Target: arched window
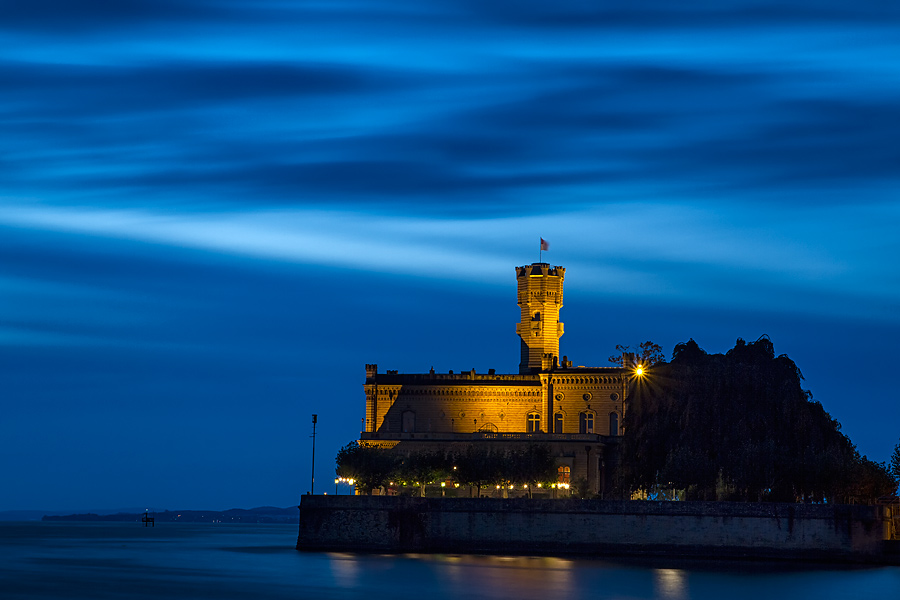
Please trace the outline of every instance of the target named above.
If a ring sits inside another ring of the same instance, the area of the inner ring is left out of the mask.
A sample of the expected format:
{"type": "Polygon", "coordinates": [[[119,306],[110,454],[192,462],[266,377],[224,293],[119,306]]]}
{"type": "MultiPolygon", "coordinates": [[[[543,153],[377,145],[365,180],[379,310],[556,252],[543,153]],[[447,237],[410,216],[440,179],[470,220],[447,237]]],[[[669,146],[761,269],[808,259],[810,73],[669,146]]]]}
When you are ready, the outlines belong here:
{"type": "Polygon", "coordinates": [[[532,320],[535,321],[541,321],[541,314],[540,312],[536,312],[533,317],[532,320]]]}
{"type": "Polygon", "coordinates": [[[579,426],[579,433],[585,434],[594,433],[594,417],[593,413],[587,412],[580,413],[579,426]]]}
{"type": "Polygon", "coordinates": [[[541,432],[541,421],[540,414],[536,413],[529,413],[527,416],[527,425],[526,430],[528,433],[532,433],[541,432]]]}
{"type": "Polygon", "coordinates": [[[497,426],[492,423],[487,423],[482,425],[479,429],[479,431],[484,432],[498,432],[498,430],[497,426]]]}
{"type": "Polygon", "coordinates": [[[618,413],[614,412],[609,414],[609,436],[619,436],[619,418],[618,413]]]}
{"type": "Polygon", "coordinates": [[[563,465],[558,467],[558,473],[557,484],[569,484],[570,482],[571,470],[569,466],[563,465]]]}
{"type": "Polygon", "coordinates": [[[554,417],[554,433],[563,433],[563,413],[556,413],[554,417]]]}

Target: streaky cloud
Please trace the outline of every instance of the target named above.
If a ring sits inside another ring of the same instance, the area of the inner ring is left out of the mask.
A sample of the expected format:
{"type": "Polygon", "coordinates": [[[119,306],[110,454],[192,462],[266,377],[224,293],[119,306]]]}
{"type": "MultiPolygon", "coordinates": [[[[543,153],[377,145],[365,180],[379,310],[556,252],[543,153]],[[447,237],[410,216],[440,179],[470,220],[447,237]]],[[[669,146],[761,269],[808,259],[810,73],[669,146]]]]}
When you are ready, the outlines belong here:
{"type": "Polygon", "coordinates": [[[822,245],[815,240],[830,228],[835,235],[846,229],[847,218],[838,226],[831,209],[809,214],[801,207],[785,212],[779,221],[760,220],[753,205],[732,205],[727,219],[705,204],[675,206],[664,203],[631,203],[590,210],[555,214],[551,220],[541,215],[514,217],[433,220],[367,212],[296,210],[191,214],[120,210],[33,206],[0,209],[0,223],[12,227],[77,233],[278,261],[325,265],[410,276],[479,282],[484,285],[497,285],[523,248],[527,234],[557,236],[556,248],[569,248],[574,257],[566,262],[580,274],[581,282],[590,292],[622,297],[666,296],[674,302],[759,306],[777,300],[782,310],[807,311],[810,298],[818,298],[814,310],[858,313],[890,318],[885,305],[900,298],[900,282],[875,277],[878,267],[868,263],[874,240],[884,240],[887,224],[871,220],[872,215],[884,215],[886,206],[862,209],[852,219],[866,231],[844,238],[841,244],[822,245]]]}

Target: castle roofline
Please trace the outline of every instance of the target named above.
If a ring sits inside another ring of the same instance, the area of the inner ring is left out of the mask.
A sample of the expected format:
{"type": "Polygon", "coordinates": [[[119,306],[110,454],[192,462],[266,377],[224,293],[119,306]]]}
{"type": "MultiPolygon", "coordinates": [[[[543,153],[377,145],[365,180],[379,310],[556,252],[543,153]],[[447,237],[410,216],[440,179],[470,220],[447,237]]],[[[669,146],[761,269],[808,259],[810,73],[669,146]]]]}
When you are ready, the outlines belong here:
{"type": "Polygon", "coordinates": [[[437,373],[433,372],[423,373],[400,373],[395,370],[389,370],[384,373],[378,373],[374,370],[367,372],[367,383],[403,385],[409,384],[422,385],[471,385],[504,386],[508,385],[531,386],[542,386],[542,376],[567,376],[592,375],[615,376],[623,373],[626,369],[619,367],[580,367],[556,368],[523,374],[516,373],[498,374],[493,372],[483,373],[478,373],[474,370],[459,372],[437,373]]]}
{"type": "Polygon", "coordinates": [[[384,373],[367,373],[367,383],[392,384],[452,385],[496,385],[500,386],[513,384],[541,386],[540,374],[515,374],[477,373],[473,370],[456,373],[401,373],[389,370],[384,373]]]}

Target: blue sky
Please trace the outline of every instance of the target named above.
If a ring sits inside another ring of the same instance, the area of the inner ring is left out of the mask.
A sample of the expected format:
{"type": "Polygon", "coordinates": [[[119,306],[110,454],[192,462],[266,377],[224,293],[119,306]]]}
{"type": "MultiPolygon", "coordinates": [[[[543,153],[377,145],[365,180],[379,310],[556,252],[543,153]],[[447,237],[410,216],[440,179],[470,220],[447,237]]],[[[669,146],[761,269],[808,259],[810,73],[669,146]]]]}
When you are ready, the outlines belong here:
{"type": "Polygon", "coordinates": [[[514,267],[537,260],[539,236],[552,242],[546,260],[567,267],[564,352],[577,364],[604,365],[617,344],[654,340],[667,350],[692,337],[710,353],[766,334],[800,366],[809,388],[869,459],[884,461],[900,437],[900,404],[892,378],[900,328],[897,221],[900,174],[900,8],[889,2],[704,2],[692,3],[480,2],[92,1],[76,3],[37,0],[0,9],[0,396],[0,455],[7,478],[0,509],[141,506],[196,508],[292,504],[309,486],[310,413],[320,414],[316,471],[320,489],[329,489],[336,449],[356,436],[364,408],[364,363],[405,371],[518,368],[514,267]]]}

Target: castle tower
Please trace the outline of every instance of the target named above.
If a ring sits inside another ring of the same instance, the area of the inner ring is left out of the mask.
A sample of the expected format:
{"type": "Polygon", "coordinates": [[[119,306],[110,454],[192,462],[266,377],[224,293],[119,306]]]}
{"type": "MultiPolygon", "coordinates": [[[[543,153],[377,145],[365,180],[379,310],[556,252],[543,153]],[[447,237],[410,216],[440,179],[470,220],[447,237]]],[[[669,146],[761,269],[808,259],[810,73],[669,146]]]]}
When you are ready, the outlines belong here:
{"type": "Polygon", "coordinates": [[[521,337],[521,357],[519,369],[520,374],[530,373],[534,369],[540,370],[548,368],[559,355],[559,339],[564,333],[563,323],[559,322],[559,311],[563,304],[563,288],[565,268],[560,266],[551,267],[548,263],[535,263],[517,268],[518,305],[521,309],[520,321],[516,327],[516,333],[521,337]]]}

